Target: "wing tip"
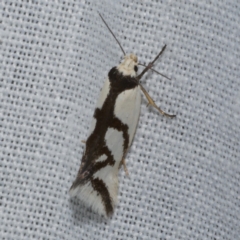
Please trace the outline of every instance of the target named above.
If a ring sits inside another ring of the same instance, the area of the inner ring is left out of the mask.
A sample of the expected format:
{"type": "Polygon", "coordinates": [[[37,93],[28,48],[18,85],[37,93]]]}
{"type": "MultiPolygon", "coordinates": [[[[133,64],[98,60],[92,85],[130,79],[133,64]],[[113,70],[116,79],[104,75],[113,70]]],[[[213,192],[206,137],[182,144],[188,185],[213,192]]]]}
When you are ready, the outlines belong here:
{"type": "Polygon", "coordinates": [[[111,206],[110,208],[106,208],[106,204],[104,203],[102,198],[100,194],[94,190],[89,182],[83,185],[79,185],[77,186],[73,184],[70,189],[69,192],[70,197],[76,197],[82,201],[86,206],[92,209],[92,210],[100,215],[104,216],[106,219],[112,216],[113,215],[115,203],[112,200],[112,198],[108,200],[110,200],[110,202],[108,202],[108,207],[109,205],[111,206]]]}

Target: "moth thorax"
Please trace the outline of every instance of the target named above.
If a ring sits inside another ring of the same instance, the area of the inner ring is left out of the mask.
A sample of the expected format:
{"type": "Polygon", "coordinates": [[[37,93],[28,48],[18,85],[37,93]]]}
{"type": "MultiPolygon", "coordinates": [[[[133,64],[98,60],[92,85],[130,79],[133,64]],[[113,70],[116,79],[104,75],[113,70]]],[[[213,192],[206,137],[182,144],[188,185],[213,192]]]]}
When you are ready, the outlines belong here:
{"type": "Polygon", "coordinates": [[[122,62],[118,65],[117,69],[125,76],[129,76],[134,77],[137,75],[137,70],[138,60],[136,55],[134,54],[128,54],[130,55],[125,55],[125,56],[122,62]]]}

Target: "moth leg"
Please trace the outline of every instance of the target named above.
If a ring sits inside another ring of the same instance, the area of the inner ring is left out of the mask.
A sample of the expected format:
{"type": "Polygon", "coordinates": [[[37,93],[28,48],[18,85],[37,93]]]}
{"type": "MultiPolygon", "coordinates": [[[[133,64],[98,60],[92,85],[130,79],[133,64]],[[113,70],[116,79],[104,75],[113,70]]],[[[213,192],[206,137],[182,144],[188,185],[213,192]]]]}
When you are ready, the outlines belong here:
{"type": "Polygon", "coordinates": [[[172,118],[177,116],[175,115],[171,115],[165,112],[158,107],[148,93],[143,87],[141,84],[139,84],[141,88],[142,91],[146,97],[148,101],[148,105],[150,105],[154,107],[162,114],[166,116],[172,118]]]}
{"type": "Polygon", "coordinates": [[[126,175],[129,176],[129,174],[126,164],[125,158],[123,158],[121,164],[123,165],[124,169],[126,175]]]}
{"type": "Polygon", "coordinates": [[[86,144],[86,141],[84,140],[80,141],[85,144],[86,144]]]}

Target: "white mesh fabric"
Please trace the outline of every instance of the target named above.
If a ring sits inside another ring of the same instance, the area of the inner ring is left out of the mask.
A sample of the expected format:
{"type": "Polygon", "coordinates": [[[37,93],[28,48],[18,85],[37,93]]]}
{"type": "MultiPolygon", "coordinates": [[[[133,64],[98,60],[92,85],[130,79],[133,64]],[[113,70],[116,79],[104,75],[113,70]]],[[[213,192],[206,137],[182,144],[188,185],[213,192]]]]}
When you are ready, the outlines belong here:
{"type": "Polygon", "coordinates": [[[240,6],[239,1],[131,1],[17,1],[1,0],[0,5],[1,21],[0,25],[1,121],[1,160],[0,233],[1,239],[187,239],[240,239],[240,74],[239,70],[240,48],[240,6]],[[143,97],[140,120],[134,141],[126,159],[130,178],[120,169],[119,205],[115,210],[113,218],[107,221],[93,212],[76,199],[70,199],[68,191],[77,173],[84,147],[80,140],[86,140],[97,97],[109,70],[118,64],[123,55],[117,44],[98,16],[97,10],[101,13],[112,29],[128,54],[132,52],[138,55],[139,61],[146,64],[153,59],[166,43],[168,48],[155,65],[155,69],[170,77],[170,81],[152,72],[146,74],[142,82],[157,104],[165,111],[177,115],[177,119],[169,119],[161,115],[154,109],[146,107],[147,101],[143,97]]]}

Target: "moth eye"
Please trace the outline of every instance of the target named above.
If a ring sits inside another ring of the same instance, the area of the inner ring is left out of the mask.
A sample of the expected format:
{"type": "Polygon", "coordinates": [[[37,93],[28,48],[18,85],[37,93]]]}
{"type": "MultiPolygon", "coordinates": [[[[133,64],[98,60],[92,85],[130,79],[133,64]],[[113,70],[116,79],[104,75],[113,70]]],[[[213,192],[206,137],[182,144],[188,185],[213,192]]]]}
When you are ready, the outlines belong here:
{"type": "Polygon", "coordinates": [[[135,73],[136,72],[138,71],[138,67],[136,66],[134,66],[135,73]]]}

